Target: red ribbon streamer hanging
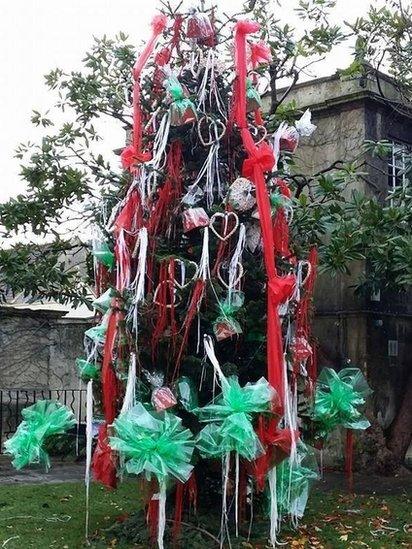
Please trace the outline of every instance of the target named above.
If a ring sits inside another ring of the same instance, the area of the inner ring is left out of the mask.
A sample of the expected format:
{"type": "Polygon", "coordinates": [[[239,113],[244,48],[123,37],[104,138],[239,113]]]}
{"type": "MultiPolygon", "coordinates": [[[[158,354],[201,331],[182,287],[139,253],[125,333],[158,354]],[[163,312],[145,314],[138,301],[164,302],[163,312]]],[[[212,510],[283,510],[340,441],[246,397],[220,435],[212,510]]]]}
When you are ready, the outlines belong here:
{"type": "Polygon", "coordinates": [[[266,142],[256,145],[247,125],[246,104],[246,79],[247,73],[246,36],[261,29],[259,24],[249,20],[237,21],[235,32],[236,66],[237,77],[235,94],[237,99],[237,108],[235,114],[235,121],[240,129],[243,144],[248,156],[244,163],[243,170],[243,175],[254,182],[256,189],[256,196],[263,242],[263,251],[266,273],[268,281],[267,300],[267,357],[268,381],[276,390],[279,396],[281,410],[283,410],[285,398],[285,391],[283,347],[280,321],[278,311],[279,304],[287,298],[293,290],[295,280],[294,276],[279,277],[276,270],[270,200],[265,181],[265,172],[272,170],[275,164],[275,160],[272,149],[266,142]]]}

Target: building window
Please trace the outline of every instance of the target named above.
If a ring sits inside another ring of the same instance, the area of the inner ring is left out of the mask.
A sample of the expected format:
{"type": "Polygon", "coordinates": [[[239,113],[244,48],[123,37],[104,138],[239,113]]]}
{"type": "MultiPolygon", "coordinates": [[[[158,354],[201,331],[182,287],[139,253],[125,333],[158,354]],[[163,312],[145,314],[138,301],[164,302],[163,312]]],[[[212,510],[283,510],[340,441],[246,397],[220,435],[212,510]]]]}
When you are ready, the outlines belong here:
{"type": "Polygon", "coordinates": [[[392,141],[391,144],[391,150],[388,161],[388,188],[389,192],[394,191],[400,187],[405,187],[410,180],[410,176],[412,168],[412,147],[404,143],[392,141]]]}

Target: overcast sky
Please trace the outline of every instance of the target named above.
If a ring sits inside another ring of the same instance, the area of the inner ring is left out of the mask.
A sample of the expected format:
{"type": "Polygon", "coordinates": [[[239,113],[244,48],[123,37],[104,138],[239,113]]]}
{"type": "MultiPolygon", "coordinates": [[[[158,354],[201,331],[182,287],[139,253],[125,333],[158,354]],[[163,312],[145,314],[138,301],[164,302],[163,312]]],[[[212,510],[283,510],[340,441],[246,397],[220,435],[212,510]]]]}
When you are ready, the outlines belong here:
{"type": "MultiPolygon", "coordinates": [[[[57,66],[68,71],[79,68],[84,52],[90,47],[93,36],[113,36],[121,30],[129,34],[131,40],[137,44],[149,34],[149,22],[158,5],[157,0],[13,0],[9,2],[3,1],[0,16],[0,87],[1,91],[0,112],[1,129],[0,136],[0,163],[1,169],[0,202],[24,190],[24,185],[19,179],[19,161],[13,158],[14,149],[19,142],[36,139],[40,134],[30,125],[30,115],[33,108],[44,112],[52,103],[53,97],[43,84],[43,75],[57,66]]],[[[369,0],[338,0],[333,16],[337,23],[364,14],[369,4],[369,0]]],[[[337,50],[317,71],[317,75],[332,74],[337,67],[347,66],[350,61],[350,50],[346,47],[337,50]]],[[[105,146],[112,149],[123,141],[123,130],[119,127],[107,129],[105,146]]],[[[227,12],[239,10],[243,0],[218,0],[217,4],[227,12]]],[[[284,0],[283,4],[289,9],[296,4],[296,0],[284,0]]],[[[284,9],[278,16],[285,17],[284,9]]]]}

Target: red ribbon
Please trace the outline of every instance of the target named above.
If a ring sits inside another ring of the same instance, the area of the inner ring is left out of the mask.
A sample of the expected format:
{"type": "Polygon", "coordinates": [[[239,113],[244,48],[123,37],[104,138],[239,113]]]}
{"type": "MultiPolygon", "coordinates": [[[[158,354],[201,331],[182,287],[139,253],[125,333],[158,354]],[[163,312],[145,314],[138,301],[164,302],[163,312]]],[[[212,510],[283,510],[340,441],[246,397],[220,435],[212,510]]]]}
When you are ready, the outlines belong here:
{"type": "Polygon", "coordinates": [[[99,429],[97,444],[93,455],[92,466],[93,475],[94,479],[100,482],[104,485],[110,488],[116,488],[117,484],[117,469],[114,455],[112,450],[109,445],[107,429],[107,425],[103,424],[99,429]]]}
{"type": "Polygon", "coordinates": [[[165,29],[168,23],[168,19],[163,13],[154,17],[151,24],[152,28],[152,35],[141,54],[137,59],[133,69],[134,86],[133,89],[133,136],[132,145],[126,148],[121,155],[123,167],[132,168],[135,163],[144,162],[150,159],[149,153],[143,153],[141,149],[142,147],[142,114],[140,104],[141,91],[140,86],[140,79],[141,73],[147,62],[153,52],[158,39],[161,34],[165,29]]]}
{"type": "Polygon", "coordinates": [[[289,428],[279,429],[274,421],[270,420],[267,423],[263,417],[260,415],[257,430],[258,437],[265,449],[265,453],[254,461],[251,473],[255,476],[258,490],[263,491],[265,484],[265,479],[268,472],[273,466],[282,462],[286,457],[290,455],[292,445],[299,437],[299,432],[293,430],[289,428]]]}
{"type": "Polygon", "coordinates": [[[249,42],[250,54],[250,64],[254,70],[258,65],[268,63],[272,60],[272,56],[270,48],[268,44],[262,40],[256,42],[249,42]]]}
{"type": "Polygon", "coordinates": [[[235,95],[237,100],[237,107],[235,115],[235,121],[240,128],[247,128],[246,92],[247,60],[246,55],[246,35],[260,30],[260,25],[256,22],[249,20],[241,20],[236,23],[235,30],[235,51],[236,73],[237,74],[235,95]]]}
{"type": "Polygon", "coordinates": [[[268,381],[276,390],[279,396],[280,408],[283,409],[285,397],[284,392],[284,364],[283,347],[280,321],[278,311],[278,305],[290,295],[293,289],[294,277],[279,277],[276,270],[274,244],[270,200],[265,180],[265,172],[272,170],[275,164],[275,160],[272,149],[266,142],[256,145],[250,132],[247,127],[246,106],[246,77],[247,71],[246,48],[246,35],[260,29],[259,24],[252,21],[240,21],[236,23],[235,33],[237,88],[236,87],[237,108],[235,120],[241,131],[242,141],[248,156],[244,163],[242,172],[244,176],[252,180],[256,188],[256,196],[263,243],[263,251],[266,273],[268,281],[267,302],[267,357],[268,381]]]}
{"type": "Polygon", "coordinates": [[[100,428],[97,446],[94,453],[92,466],[94,478],[107,486],[112,487],[116,487],[116,467],[114,455],[109,445],[107,432],[108,426],[112,424],[117,414],[117,405],[119,394],[119,389],[117,377],[112,367],[113,353],[117,331],[118,323],[121,315],[119,310],[110,310],[104,346],[102,368],[101,374],[103,410],[105,419],[105,424],[100,428]]]}

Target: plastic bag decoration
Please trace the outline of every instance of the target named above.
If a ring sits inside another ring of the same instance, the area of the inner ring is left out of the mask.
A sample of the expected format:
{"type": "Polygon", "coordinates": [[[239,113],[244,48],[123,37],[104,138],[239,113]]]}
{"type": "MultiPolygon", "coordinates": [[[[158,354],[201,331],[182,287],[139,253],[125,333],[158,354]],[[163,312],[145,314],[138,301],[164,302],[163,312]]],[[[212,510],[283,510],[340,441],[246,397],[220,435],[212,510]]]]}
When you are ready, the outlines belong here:
{"type": "Polygon", "coordinates": [[[100,375],[100,369],[95,362],[80,358],[76,358],[76,365],[78,370],[79,376],[82,381],[87,382],[91,380],[95,380],[99,379],[100,375]]]}
{"type": "Polygon", "coordinates": [[[173,126],[180,126],[186,124],[195,122],[197,118],[196,109],[191,100],[185,95],[183,87],[175,76],[171,76],[165,81],[165,86],[169,93],[172,99],[172,102],[170,106],[170,124],[173,126]]]}
{"type": "Polygon", "coordinates": [[[313,418],[318,425],[320,437],[326,437],[336,426],[342,426],[348,429],[353,429],[362,430],[367,429],[370,425],[369,421],[364,416],[361,410],[366,402],[366,398],[371,392],[363,373],[357,368],[346,368],[338,372],[330,368],[324,368],[319,375],[316,386],[315,399],[313,418]]]}
{"type": "Polygon", "coordinates": [[[242,329],[239,323],[235,317],[235,314],[240,310],[244,303],[244,294],[240,291],[232,291],[230,295],[228,295],[224,301],[219,304],[220,314],[213,324],[213,330],[217,341],[221,341],[225,339],[242,333],[242,329]]]}
{"type": "Polygon", "coordinates": [[[262,108],[262,100],[258,91],[253,85],[251,80],[247,79],[246,85],[247,87],[246,92],[247,108],[247,112],[252,112],[258,109],[262,108]]]}
{"type": "Polygon", "coordinates": [[[314,481],[319,480],[319,472],[314,452],[312,448],[299,441],[297,445],[297,459],[293,460],[289,457],[276,467],[276,498],[278,511],[280,515],[290,515],[297,518],[302,518],[308,500],[310,484],[314,481]]]}
{"type": "Polygon", "coordinates": [[[208,39],[212,38],[214,35],[214,30],[210,20],[207,15],[192,7],[189,11],[189,16],[187,22],[186,36],[196,41],[208,39]]]}
{"type": "Polygon", "coordinates": [[[184,483],[189,479],[193,466],[190,464],[194,448],[194,442],[191,431],[182,427],[181,419],[174,415],[167,412],[160,414],[152,413],[146,410],[142,404],[138,404],[118,417],[113,424],[115,436],[109,438],[111,448],[118,451],[124,460],[125,471],[136,475],[143,474],[149,481],[153,476],[157,478],[159,486],[159,494],[158,543],[159,547],[163,547],[163,540],[165,524],[166,487],[168,480],[174,479],[184,483]]]}
{"type": "Polygon", "coordinates": [[[182,376],[178,378],[175,384],[176,393],[177,393],[179,402],[186,411],[191,412],[198,407],[198,396],[196,388],[193,382],[188,376],[182,376]]]}
{"type": "Polygon", "coordinates": [[[97,240],[93,242],[93,247],[92,254],[98,262],[105,266],[110,270],[112,270],[115,264],[115,258],[114,253],[110,250],[109,246],[106,241],[102,240],[97,240]]]}
{"type": "Polygon", "coordinates": [[[72,412],[65,406],[61,403],[49,400],[41,400],[21,411],[23,419],[13,437],[6,441],[5,446],[6,453],[13,455],[12,465],[17,469],[21,469],[29,464],[40,463],[44,465],[47,470],[50,466],[50,459],[48,454],[44,448],[45,441],[51,436],[64,433],[77,423],[72,412]]]}
{"type": "Polygon", "coordinates": [[[103,314],[107,313],[107,312],[110,308],[114,292],[110,287],[108,290],[94,300],[92,303],[93,308],[97,311],[103,314]]]}

